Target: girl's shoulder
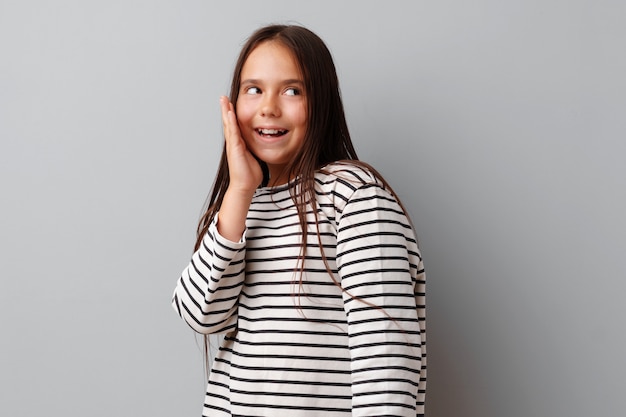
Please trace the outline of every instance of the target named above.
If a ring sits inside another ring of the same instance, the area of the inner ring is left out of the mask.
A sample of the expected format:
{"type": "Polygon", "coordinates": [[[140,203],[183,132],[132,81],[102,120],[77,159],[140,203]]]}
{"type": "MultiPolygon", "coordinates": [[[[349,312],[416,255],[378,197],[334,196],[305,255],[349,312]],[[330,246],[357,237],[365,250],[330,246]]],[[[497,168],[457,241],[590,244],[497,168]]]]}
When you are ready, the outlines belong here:
{"type": "Polygon", "coordinates": [[[360,161],[346,160],[333,162],[321,168],[316,174],[316,179],[322,180],[326,182],[333,182],[337,181],[348,184],[358,188],[365,185],[382,185],[382,179],[376,170],[368,164],[360,161]]]}
{"type": "Polygon", "coordinates": [[[372,167],[364,162],[347,160],[349,161],[339,161],[331,163],[323,167],[316,172],[315,177],[316,187],[319,193],[326,195],[330,194],[341,199],[339,200],[348,201],[355,192],[360,189],[373,187],[375,188],[386,189],[384,181],[378,172],[372,167]]]}

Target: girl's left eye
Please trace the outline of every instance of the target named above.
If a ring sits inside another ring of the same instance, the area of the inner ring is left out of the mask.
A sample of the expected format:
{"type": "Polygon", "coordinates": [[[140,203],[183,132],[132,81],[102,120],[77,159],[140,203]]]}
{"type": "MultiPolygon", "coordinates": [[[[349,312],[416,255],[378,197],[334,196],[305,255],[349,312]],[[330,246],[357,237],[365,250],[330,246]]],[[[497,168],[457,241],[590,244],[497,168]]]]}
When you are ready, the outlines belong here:
{"type": "Polygon", "coordinates": [[[293,96],[300,95],[300,90],[299,90],[296,88],[295,88],[292,87],[285,90],[285,94],[289,96],[293,96]]]}

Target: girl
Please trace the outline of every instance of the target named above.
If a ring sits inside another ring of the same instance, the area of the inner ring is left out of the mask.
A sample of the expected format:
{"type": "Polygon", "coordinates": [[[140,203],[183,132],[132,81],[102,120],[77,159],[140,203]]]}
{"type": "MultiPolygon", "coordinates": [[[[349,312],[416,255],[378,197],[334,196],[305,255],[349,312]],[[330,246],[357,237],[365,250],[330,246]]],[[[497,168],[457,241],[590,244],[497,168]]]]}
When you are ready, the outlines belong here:
{"type": "Polygon", "coordinates": [[[374,169],[358,160],[347,129],[333,59],[322,40],[304,27],[272,25],[256,31],[243,47],[234,72],[229,100],[221,97],[225,147],[206,211],[199,223],[195,253],[179,280],[172,299],[175,310],[197,333],[226,334],[211,368],[203,416],[423,416],[426,375],[424,281],[423,265],[411,224],[395,193],[374,169]]]}

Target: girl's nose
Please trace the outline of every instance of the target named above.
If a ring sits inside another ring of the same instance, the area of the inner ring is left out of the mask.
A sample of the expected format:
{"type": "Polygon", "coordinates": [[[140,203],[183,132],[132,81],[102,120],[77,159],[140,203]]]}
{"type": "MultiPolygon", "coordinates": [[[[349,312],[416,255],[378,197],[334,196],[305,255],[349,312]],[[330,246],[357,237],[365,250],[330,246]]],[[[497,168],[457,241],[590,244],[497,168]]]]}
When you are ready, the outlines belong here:
{"type": "Polygon", "coordinates": [[[265,117],[280,117],[280,109],[277,98],[270,94],[266,94],[261,104],[260,111],[261,115],[265,117]]]}

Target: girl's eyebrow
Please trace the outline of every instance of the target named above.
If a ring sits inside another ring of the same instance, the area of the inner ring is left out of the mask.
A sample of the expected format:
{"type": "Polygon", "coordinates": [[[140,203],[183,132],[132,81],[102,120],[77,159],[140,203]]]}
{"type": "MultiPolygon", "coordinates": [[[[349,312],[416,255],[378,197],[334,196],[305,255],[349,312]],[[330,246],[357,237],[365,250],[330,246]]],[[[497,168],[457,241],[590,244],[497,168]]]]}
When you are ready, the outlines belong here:
{"type": "MultiPolygon", "coordinates": [[[[287,79],[281,81],[281,84],[294,84],[303,85],[304,83],[302,80],[298,79],[287,79]]],[[[241,84],[261,84],[263,80],[255,79],[248,79],[241,81],[241,84]]]]}

